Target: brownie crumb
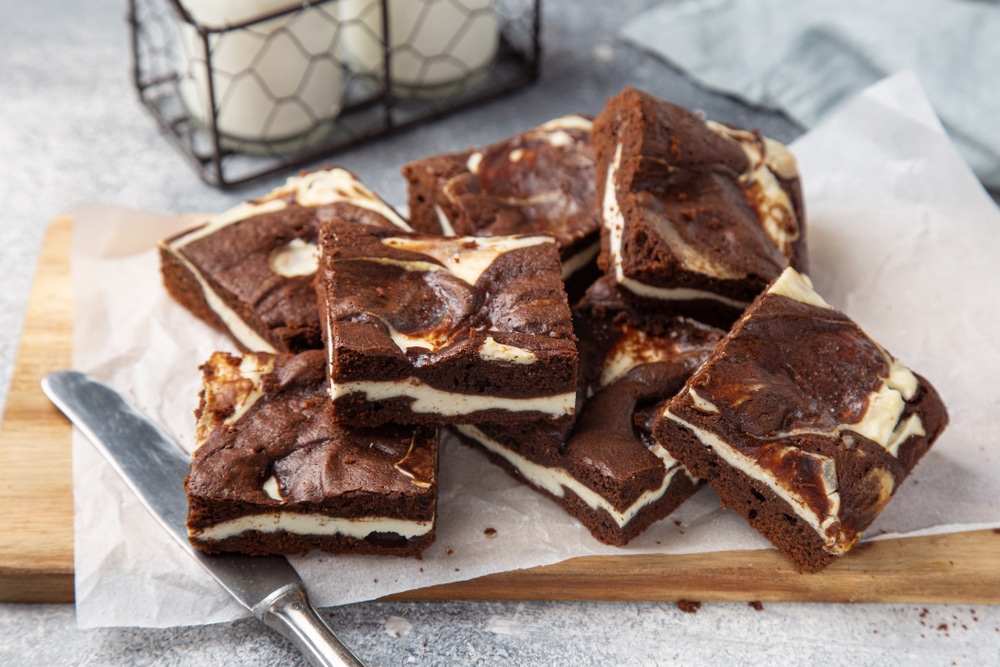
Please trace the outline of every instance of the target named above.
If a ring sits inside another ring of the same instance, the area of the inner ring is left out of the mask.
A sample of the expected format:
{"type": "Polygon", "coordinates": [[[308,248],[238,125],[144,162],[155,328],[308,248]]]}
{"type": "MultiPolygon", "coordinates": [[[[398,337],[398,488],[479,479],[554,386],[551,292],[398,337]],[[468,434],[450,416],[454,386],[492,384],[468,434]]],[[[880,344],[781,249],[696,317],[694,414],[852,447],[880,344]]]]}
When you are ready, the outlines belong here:
{"type": "Polygon", "coordinates": [[[941,624],[937,626],[937,630],[945,632],[948,631],[949,627],[946,623],[941,623],[941,624]]]}
{"type": "Polygon", "coordinates": [[[446,547],[445,554],[448,556],[452,555],[454,552],[452,548],[450,547],[448,547],[447,549],[446,547]]]}
{"type": "Polygon", "coordinates": [[[493,538],[497,535],[497,531],[494,527],[489,527],[484,530],[484,534],[489,538],[493,538]]]}
{"type": "Polygon", "coordinates": [[[697,601],[685,600],[680,600],[677,602],[677,606],[682,612],[694,614],[698,612],[701,607],[701,603],[697,601]]]}
{"type": "Polygon", "coordinates": [[[761,601],[757,600],[749,601],[748,605],[756,611],[763,611],[764,607],[761,601]]]}

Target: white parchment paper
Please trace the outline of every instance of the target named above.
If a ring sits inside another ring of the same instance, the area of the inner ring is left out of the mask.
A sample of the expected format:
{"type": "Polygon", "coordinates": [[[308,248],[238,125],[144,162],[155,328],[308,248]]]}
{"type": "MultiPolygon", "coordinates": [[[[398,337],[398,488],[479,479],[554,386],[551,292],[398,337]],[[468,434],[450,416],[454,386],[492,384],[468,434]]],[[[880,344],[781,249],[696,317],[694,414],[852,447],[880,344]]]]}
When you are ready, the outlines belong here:
{"type": "MultiPolygon", "coordinates": [[[[868,539],[1000,526],[1000,466],[997,430],[990,428],[1000,402],[1000,320],[993,303],[1000,290],[1000,215],[942,131],[915,77],[904,73],[876,85],[793,145],[803,175],[808,213],[812,276],[819,291],[907,364],[933,381],[949,405],[952,424],[867,534],[868,539]]],[[[447,438],[442,451],[438,538],[420,560],[389,557],[343,557],[317,553],[293,560],[317,605],[346,604],[415,588],[595,554],[681,553],[768,548],[769,544],[732,512],[720,510],[716,495],[707,488],[623,549],[601,545],[554,503],[514,481],[478,453],[447,438]]],[[[189,447],[193,437],[200,365],[216,349],[234,350],[231,344],[171,301],[161,286],[155,242],[191,224],[165,215],[88,204],[77,211],[73,245],[74,317],[74,366],[113,385],[189,447]]],[[[81,435],[73,433],[77,621],[80,626],[169,626],[221,622],[247,615],[165,535],[81,435]]]]}

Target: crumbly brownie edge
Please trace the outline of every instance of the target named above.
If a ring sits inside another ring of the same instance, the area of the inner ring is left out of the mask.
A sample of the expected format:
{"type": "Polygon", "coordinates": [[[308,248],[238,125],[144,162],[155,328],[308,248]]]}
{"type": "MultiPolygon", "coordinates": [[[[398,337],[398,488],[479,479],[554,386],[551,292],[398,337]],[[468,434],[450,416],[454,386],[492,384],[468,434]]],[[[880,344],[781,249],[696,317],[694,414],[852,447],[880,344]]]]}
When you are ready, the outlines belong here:
{"type": "MultiPolygon", "coordinates": [[[[528,407],[521,409],[494,408],[474,410],[459,414],[443,414],[433,411],[421,412],[412,409],[413,399],[408,397],[395,397],[382,400],[371,400],[363,391],[353,391],[333,400],[334,410],[339,422],[353,426],[377,426],[390,423],[409,425],[445,426],[459,424],[494,423],[506,425],[545,420],[557,427],[572,423],[575,418],[576,391],[551,397],[559,411],[542,411],[528,407]]],[[[496,402],[504,399],[486,396],[482,398],[496,402]]]]}
{"type": "MultiPolygon", "coordinates": [[[[525,459],[517,453],[487,437],[475,428],[459,428],[451,429],[461,442],[482,452],[489,460],[503,469],[515,479],[554,501],[590,531],[595,538],[604,543],[615,546],[623,546],[643,532],[653,523],[667,516],[700,488],[701,483],[693,481],[685,472],[679,469],[673,470],[667,479],[661,495],[638,510],[626,524],[622,525],[604,508],[595,508],[589,505],[572,489],[560,484],[563,494],[559,496],[542,486],[531,481],[523,469],[536,464],[525,459]]],[[[574,478],[564,469],[556,468],[556,474],[565,474],[569,480],[574,478]]]]}
{"type": "Polygon", "coordinates": [[[267,533],[248,531],[223,540],[203,540],[191,539],[191,544],[203,552],[215,554],[235,552],[253,555],[302,554],[311,550],[321,550],[332,554],[391,555],[403,557],[417,556],[435,541],[436,531],[432,529],[429,533],[408,539],[394,533],[372,533],[362,539],[342,535],[320,536],[298,535],[282,531],[267,533]]]}
{"type": "Polygon", "coordinates": [[[800,273],[808,274],[810,265],[809,258],[808,229],[804,199],[801,183],[801,177],[797,176],[790,179],[779,176],[777,178],[781,186],[787,193],[792,203],[799,227],[799,236],[792,245],[792,256],[789,264],[800,273]]]}
{"type": "MultiPolygon", "coordinates": [[[[163,242],[159,247],[163,285],[170,296],[193,315],[218,331],[229,336],[241,351],[250,351],[249,347],[232,333],[219,315],[209,304],[202,284],[181,258],[163,242]]],[[[264,347],[265,351],[274,351],[273,347],[268,343],[269,350],[264,347]]]]}
{"type": "Polygon", "coordinates": [[[457,231],[453,224],[458,212],[443,194],[443,188],[450,179],[466,170],[465,161],[471,150],[464,153],[439,155],[408,163],[401,170],[408,186],[408,202],[410,214],[410,223],[414,230],[422,233],[447,235],[447,231],[457,231]],[[442,212],[452,228],[451,230],[444,229],[436,207],[440,207],[442,212]]]}
{"type": "Polygon", "coordinates": [[[382,399],[408,396],[415,398],[424,393],[431,402],[452,396],[459,400],[476,402],[493,399],[503,402],[547,401],[552,397],[575,391],[578,359],[577,347],[574,341],[540,336],[525,336],[503,332],[478,332],[466,339],[458,337],[434,363],[423,363],[423,358],[406,355],[402,350],[383,347],[372,350],[366,347],[365,328],[371,325],[346,322],[333,322],[332,333],[338,344],[334,350],[327,349],[327,356],[334,364],[329,375],[336,398],[350,391],[370,391],[381,395],[382,399]],[[530,355],[534,358],[530,363],[516,363],[501,356],[530,355]],[[398,385],[398,391],[390,391],[393,384],[398,385]],[[496,350],[496,357],[489,356],[496,350]]]}
{"type": "MultiPolygon", "coordinates": [[[[664,159],[678,159],[681,164],[697,165],[699,159],[717,159],[724,168],[738,170],[750,164],[741,144],[706,127],[706,122],[686,110],[629,87],[610,100],[595,122],[593,137],[596,152],[599,199],[602,211],[602,249],[599,261],[601,268],[617,282],[640,298],[667,302],[713,301],[736,312],[745,308],[789,262],[769,236],[745,190],[734,199],[720,194],[720,201],[731,201],[738,226],[752,243],[760,243],[760,253],[749,255],[759,259],[743,267],[743,277],[707,274],[677,261],[673,250],[663,238],[635,222],[643,218],[641,199],[646,186],[634,183],[634,178],[646,182],[658,170],[653,167],[664,159]],[[662,114],[673,114],[667,127],[660,125],[662,114]],[[744,209],[746,216],[734,211],[744,209]],[[747,228],[739,222],[746,219],[747,228]]],[[[804,225],[800,225],[798,238],[802,243],[795,248],[805,265],[804,225]]],[[[785,190],[797,214],[802,214],[801,197],[785,190]]],[[[753,132],[739,130],[739,134],[760,136],[753,132]]],[[[734,179],[731,186],[738,191],[739,187],[734,179]]]]}
{"type": "Polygon", "coordinates": [[[697,477],[706,480],[709,486],[719,494],[724,506],[732,508],[803,571],[818,572],[837,559],[837,555],[827,552],[819,535],[766,485],[738,471],[709,449],[688,429],[670,420],[664,419],[657,424],[656,438],[697,477]]]}
{"type": "MultiPolygon", "coordinates": [[[[754,478],[733,466],[669,412],[671,405],[684,406],[689,398],[686,390],[672,400],[656,420],[653,434],[672,455],[690,469],[693,475],[704,478],[723,500],[777,547],[803,571],[819,571],[848,551],[878,516],[909,474],[947,426],[948,416],[943,401],[933,386],[923,377],[915,373],[918,393],[908,400],[900,421],[912,414],[921,417],[925,433],[911,435],[899,444],[897,455],[872,456],[868,466],[882,478],[891,470],[892,487],[873,498],[870,480],[867,475],[855,475],[851,480],[837,481],[840,509],[834,518],[841,531],[834,537],[822,535],[794,508],[765,482],[754,478]],[[832,554],[826,540],[834,540],[832,554]]],[[[713,362],[727,354],[726,341],[741,334],[742,330],[768,299],[790,297],[770,295],[777,286],[777,281],[737,322],[724,341],[717,346],[698,374],[689,380],[688,386],[692,385],[702,371],[711,374],[713,362]]],[[[793,299],[809,301],[810,295],[806,294],[793,299]]],[[[881,453],[881,446],[871,441],[871,446],[881,453]]],[[[795,271],[789,268],[784,275],[794,277],[795,271]]],[[[828,308],[819,295],[811,294],[828,308]]],[[[805,283],[811,293],[811,283],[806,279],[805,283]]]]}

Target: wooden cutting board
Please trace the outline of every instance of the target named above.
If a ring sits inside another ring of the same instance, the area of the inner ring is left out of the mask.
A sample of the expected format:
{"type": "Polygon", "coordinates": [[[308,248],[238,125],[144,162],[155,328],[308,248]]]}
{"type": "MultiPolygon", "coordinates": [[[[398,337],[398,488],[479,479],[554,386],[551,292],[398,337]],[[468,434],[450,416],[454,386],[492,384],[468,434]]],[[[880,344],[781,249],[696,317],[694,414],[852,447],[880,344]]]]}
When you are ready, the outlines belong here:
{"type": "MultiPolygon", "coordinates": [[[[683,555],[632,555],[578,558],[551,566],[495,574],[475,580],[432,587],[395,595],[394,599],[598,600],[801,601],[1000,603],[1000,531],[981,531],[861,544],[821,574],[801,574],[774,550],[683,555]]],[[[64,215],[53,221],[44,241],[0,433],[0,601],[68,602],[73,600],[73,511],[71,482],[70,425],[42,394],[38,383],[48,372],[71,365],[72,301],[69,261],[72,219],[64,215]]]]}

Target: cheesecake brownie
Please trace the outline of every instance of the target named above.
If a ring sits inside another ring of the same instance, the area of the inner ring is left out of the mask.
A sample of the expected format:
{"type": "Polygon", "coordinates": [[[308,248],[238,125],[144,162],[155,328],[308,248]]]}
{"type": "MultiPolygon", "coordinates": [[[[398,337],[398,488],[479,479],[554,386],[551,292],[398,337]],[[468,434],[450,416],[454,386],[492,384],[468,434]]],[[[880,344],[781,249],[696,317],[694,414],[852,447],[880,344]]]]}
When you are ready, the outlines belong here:
{"type": "Polygon", "coordinates": [[[420,232],[468,236],[488,236],[543,232],[553,235],[560,249],[564,275],[571,295],[578,298],[598,274],[594,261],[599,250],[600,210],[597,203],[594,158],[590,137],[592,121],[581,115],[568,115],[551,121],[526,132],[482,148],[430,157],[405,165],[402,171],[408,182],[410,215],[413,227],[420,232]]]}
{"type": "Polygon", "coordinates": [[[202,368],[203,384],[191,470],[185,484],[189,499],[188,525],[191,544],[206,552],[240,552],[255,555],[304,552],[313,548],[338,553],[416,555],[433,541],[435,532],[438,431],[434,428],[391,426],[375,428],[349,428],[334,422],[325,386],[323,351],[313,350],[296,355],[246,354],[243,358],[216,352],[202,368]]]}
{"type": "Polygon", "coordinates": [[[751,306],[708,360],[689,380],[681,393],[667,404],[653,427],[656,438],[697,476],[706,479],[726,504],[742,515],[802,570],[818,571],[849,550],[876,518],[902,482],[946,426],[949,417],[939,396],[927,380],[912,372],[869,337],[853,321],[824,302],[806,278],[789,267],[751,306]]]}
{"type": "Polygon", "coordinates": [[[603,224],[600,266],[636,300],[697,318],[727,328],[749,303],[788,265],[807,270],[803,205],[794,157],[781,144],[751,132],[704,120],[700,116],[629,87],[609,102],[595,120],[592,134],[597,160],[597,181],[603,224]]]}
{"type": "Polygon", "coordinates": [[[555,243],[551,236],[448,237],[414,234],[336,222],[324,225],[321,235],[321,274],[317,283],[329,365],[330,393],[339,419],[351,425],[373,425],[386,422],[438,424],[490,422],[507,423],[544,419],[565,423],[573,420],[578,356],[555,243]]]}
{"type": "Polygon", "coordinates": [[[345,169],[334,168],[299,174],[260,199],[245,202],[193,229],[160,242],[161,267],[165,286],[172,297],[205,322],[229,335],[244,351],[289,352],[323,348],[312,282],[318,262],[317,240],[320,223],[334,219],[390,228],[409,229],[408,225],[396,212],[345,169]]]}
{"type": "Polygon", "coordinates": [[[514,477],[550,497],[581,522],[599,541],[622,546],[670,513],[701,486],[652,436],[652,422],[666,400],[674,395],[724,335],[722,331],[683,318],[646,315],[630,310],[605,283],[593,286],[575,312],[581,351],[581,398],[588,396],[570,433],[543,423],[508,425],[485,424],[454,427],[463,440],[479,448],[514,477]]]}

